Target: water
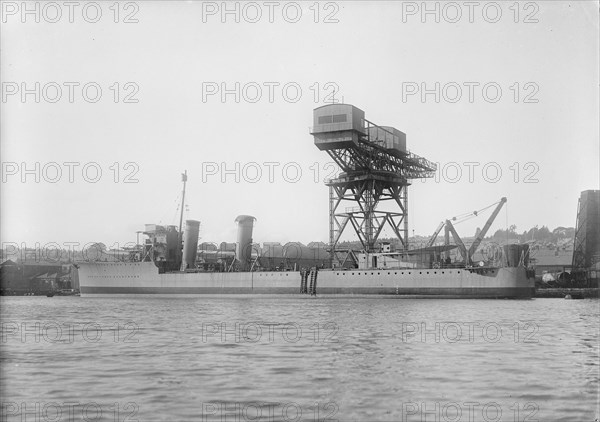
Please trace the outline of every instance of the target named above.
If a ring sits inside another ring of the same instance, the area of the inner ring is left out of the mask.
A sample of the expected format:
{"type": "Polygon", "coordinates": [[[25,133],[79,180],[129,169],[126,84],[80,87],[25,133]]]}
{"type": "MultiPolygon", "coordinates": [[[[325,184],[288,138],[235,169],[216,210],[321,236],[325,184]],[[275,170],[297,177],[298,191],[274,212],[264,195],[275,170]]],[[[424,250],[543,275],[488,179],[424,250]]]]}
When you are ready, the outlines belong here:
{"type": "Polygon", "coordinates": [[[599,363],[599,301],[554,299],[516,300],[429,300],[272,298],[167,299],[155,298],[93,299],[74,297],[2,297],[2,420],[21,420],[23,411],[28,420],[185,421],[509,421],[598,421],[599,363]]]}

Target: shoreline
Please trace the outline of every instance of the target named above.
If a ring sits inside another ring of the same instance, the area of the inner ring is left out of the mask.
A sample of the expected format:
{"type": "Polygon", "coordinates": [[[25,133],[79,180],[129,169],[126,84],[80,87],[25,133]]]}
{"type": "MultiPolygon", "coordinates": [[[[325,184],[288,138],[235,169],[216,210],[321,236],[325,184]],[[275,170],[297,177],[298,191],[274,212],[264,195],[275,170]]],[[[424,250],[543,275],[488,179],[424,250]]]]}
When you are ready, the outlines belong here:
{"type": "Polygon", "coordinates": [[[600,298],[600,288],[536,288],[534,298],[563,298],[567,295],[571,295],[571,297],[575,299],[584,298],[600,298]]]}

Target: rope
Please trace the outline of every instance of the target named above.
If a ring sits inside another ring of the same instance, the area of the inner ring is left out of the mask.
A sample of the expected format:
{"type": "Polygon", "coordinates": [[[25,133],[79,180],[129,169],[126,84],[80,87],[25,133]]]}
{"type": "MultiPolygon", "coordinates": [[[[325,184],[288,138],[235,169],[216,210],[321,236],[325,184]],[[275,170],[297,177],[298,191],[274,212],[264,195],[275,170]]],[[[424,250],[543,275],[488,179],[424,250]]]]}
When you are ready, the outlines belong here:
{"type": "Polygon", "coordinates": [[[505,207],[505,225],[506,241],[507,246],[509,241],[508,226],[508,204],[506,204],[505,207]]]}
{"type": "Polygon", "coordinates": [[[176,198],[172,201],[173,205],[175,208],[173,215],[170,220],[165,220],[165,217],[168,217],[168,210],[164,210],[163,214],[159,220],[159,224],[163,224],[170,221],[170,225],[175,225],[177,221],[177,218],[181,200],[181,193],[180,191],[176,198]]]}
{"type": "Polygon", "coordinates": [[[501,202],[499,201],[495,203],[494,203],[479,210],[474,211],[474,212],[462,214],[458,216],[452,218],[453,224],[456,225],[469,220],[478,216],[483,212],[499,204],[501,202]]]}

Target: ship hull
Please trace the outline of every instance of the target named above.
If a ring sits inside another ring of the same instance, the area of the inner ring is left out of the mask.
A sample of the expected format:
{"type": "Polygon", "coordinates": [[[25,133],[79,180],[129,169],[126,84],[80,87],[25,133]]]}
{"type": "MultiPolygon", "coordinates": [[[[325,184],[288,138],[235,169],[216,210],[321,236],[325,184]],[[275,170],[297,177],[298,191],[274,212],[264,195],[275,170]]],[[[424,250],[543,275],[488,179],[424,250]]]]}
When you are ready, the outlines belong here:
{"type": "MultiPolygon", "coordinates": [[[[402,270],[398,269],[348,270],[322,270],[318,272],[316,295],[329,297],[342,296],[380,296],[392,298],[411,297],[478,298],[531,298],[534,294],[534,278],[528,278],[525,267],[501,267],[503,268],[418,269],[402,270]]],[[[137,263],[79,263],[79,281],[81,297],[146,296],[244,296],[259,295],[276,297],[281,296],[300,295],[301,276],[299,272],[231,272],[227,273],[211,272],[159,274],[155,265],[150,262],[137,263]]]]}

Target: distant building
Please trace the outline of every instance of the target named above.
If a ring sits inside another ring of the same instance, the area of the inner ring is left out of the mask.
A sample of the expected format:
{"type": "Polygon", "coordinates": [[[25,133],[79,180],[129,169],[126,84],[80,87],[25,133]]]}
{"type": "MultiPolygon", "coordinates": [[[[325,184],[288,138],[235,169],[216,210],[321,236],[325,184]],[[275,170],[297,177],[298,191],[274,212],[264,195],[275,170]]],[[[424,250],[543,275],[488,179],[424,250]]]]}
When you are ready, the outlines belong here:
{"type": "Polygon", "coordinates": [[[76,278],[76,272],[71,265],[38,263],[17,263],[11,260],[6,260],[0,266],[0,292],[4,295],[22,295],[28,293],[35,293],[40,294],[52,290],[73,288],[73,279],[76,278]]]}

